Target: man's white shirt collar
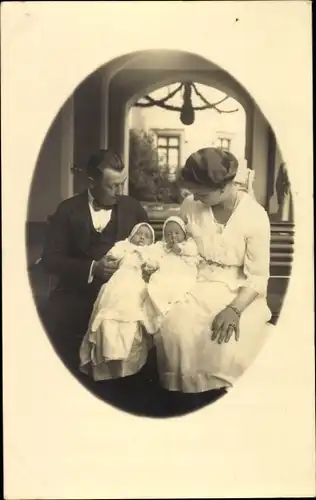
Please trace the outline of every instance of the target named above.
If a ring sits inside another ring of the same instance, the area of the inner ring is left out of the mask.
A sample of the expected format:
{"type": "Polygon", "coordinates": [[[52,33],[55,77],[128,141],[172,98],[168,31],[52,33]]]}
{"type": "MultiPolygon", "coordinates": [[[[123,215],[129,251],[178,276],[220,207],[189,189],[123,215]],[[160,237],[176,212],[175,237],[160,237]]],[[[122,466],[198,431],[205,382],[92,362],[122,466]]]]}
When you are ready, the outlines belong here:
{"type": "Polygon", "coordinates": [[[93,225],[97,232],[102,232],[109,222],[111,217],[112,210],[110,209],[105,209],[95,210],[93,206],[93,201],[94,199],[90,191],[88,189],[88,197],[89,207],[93,224],[93,225]]]}

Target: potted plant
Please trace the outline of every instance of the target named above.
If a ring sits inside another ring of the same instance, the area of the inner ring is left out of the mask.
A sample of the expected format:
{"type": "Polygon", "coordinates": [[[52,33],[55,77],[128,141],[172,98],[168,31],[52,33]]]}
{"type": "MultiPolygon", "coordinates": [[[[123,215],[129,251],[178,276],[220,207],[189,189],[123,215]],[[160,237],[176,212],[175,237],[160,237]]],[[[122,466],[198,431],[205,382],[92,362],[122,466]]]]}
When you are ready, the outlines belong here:
{"type": "Polygon", "coordinates": [[[158,152],[154,142],[154,137],[147,132],[130,129],[130,136],[129,159],[129,191],[130,195],[141,201],[147,210],[150,218],[162,218],[178,211],[179,204],[181,200],[180,193],[175,182],[171,182],[168,178],[168,173],[163,170],[159,164],[158,152]]]}

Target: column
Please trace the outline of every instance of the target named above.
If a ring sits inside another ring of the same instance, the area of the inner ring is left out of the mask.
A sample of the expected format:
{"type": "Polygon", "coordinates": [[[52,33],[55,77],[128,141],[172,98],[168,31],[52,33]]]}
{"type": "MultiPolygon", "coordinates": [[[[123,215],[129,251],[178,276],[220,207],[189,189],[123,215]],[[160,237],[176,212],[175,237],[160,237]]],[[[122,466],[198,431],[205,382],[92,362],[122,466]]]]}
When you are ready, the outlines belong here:
{"type": "Polygon", "coordinates": [[[108,146],[108,141],[109,119],[109,89],[111,78],[111,73],[105,68],[103,71],[101,83],[102,86],[101,91],[101,112],[100,135],[100,148],[105,150],[108,146]]]}
{"type": "Polygon", "coordinates": [[[74,160],[74,115],[73,94],[65,104],[62,111],[61,138],[61,153],[60,180],[61,196],[62,200],[73,196],[74,190],[72,169],[74,160]]]}
{"type": "Polygon", "coordinates": [[[126,181],[124,187],[124,194],[128,194],[129,176],[129,143],[131,119],[130,107],[126,105],[125,110],[124,136],[124,148],[123,159],[125,167],[126,177],[126,181]]]}
{"type": "Polygon", "coordinates": [[[253,187],[256,200],[267,209],[268,202],[267,198],[268,184],[268,125],[265,118],[257,106],[255,109],[253,125],[252,163],[252,168],[254,171],[254,180],[253,187]]]}

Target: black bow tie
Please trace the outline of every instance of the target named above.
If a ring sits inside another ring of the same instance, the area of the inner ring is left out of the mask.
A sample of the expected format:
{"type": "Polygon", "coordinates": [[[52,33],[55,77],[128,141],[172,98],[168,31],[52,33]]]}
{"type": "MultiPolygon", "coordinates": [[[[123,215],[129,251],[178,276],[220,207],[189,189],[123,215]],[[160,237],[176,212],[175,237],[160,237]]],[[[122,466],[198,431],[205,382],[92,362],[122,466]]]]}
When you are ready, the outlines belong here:
{"type": "Polygon", "coordinates": [[[95,211],[106,210],[114,209],[113,208],[114,204],[110,205],[102,204],[97,201],[98,200],[93,199],[92,204],[95,211]]]}

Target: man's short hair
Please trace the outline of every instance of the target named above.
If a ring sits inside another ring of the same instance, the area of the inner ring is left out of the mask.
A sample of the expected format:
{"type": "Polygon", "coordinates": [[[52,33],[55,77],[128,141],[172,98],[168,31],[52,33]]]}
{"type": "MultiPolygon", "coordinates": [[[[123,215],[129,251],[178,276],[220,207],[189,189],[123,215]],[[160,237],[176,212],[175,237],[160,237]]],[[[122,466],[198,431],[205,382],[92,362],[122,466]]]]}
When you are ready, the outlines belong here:
{"type": "Polygon", "coordinates": [[[97,153],[93,154],[90,158],[87,165],[87,176],[93,179],[97,179],[104,170],[104,169],[109,168],[117,172],[122,172],[124,169],[124,165],[122,159],[119,154],[114,151],[110,149],[100,149],[97,153]]]}

